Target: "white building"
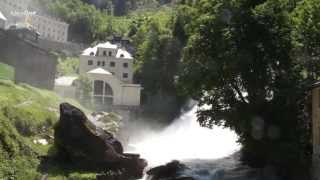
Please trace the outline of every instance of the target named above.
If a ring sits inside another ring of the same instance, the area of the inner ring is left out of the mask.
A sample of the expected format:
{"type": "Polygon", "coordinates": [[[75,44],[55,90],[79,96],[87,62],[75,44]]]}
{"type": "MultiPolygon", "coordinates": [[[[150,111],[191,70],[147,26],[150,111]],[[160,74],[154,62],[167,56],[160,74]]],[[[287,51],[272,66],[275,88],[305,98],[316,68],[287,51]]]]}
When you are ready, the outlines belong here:
{"type": "Polygon", "coordinates": [[[51,17],[44,16],[35,14],[36,15],[31,15],[31,16],[27,18],[27,23],[28,23],[35,29],[40,33],[40,37],[44,39],[47,39],[60,42],[67,42],[69,25],[66,23],[58,20],[51,17]]]}
{"type": "Polygon", "coordinates": [[[55,18],[40,14],[36,10],[35,3],[33,5],[29,4],[33,1],[27,0],[0,0],[0,10],[6,15],[8,20],[7,25],[24,24],[28,26],[32,26],[34,29],[40,33],[40,38],[60,42],[67,42],[69,25],[62,21],[55,18]]]}
{"type": "Polygon", "coordinates": [[[111,104],[117,106],[140,106],[140,98],[141,86],[138,84],[132,84],[133,80],[133,59],[132,55],[125,50],[118,47],[117,45],[106,42],[84,50],[80,58],[80,67],[79,71],[81,75],[86,73],[93,82],[93,92],[92,97],[95,104],[111,104]]]}
{"type": "Polygon", "coordinates": [[[105,43],[99,44],[94,47],[84,50],[80,58],[80,74],[83,74],[93,69],[100,67],[108,71],[116,77],[121,81],[125,83],[132,83],[133,75],[133,57],[127,51],[120,48],[116,45],[107,42],[105,43]]]}
{"type": "Polygon", "coordinates": [[[28,6],[30,2],[30,0],[0,0],[0,6],[2,10],[5,10],[9,13],[16,11],[21,11],[19,12],[27,10],[28,6]]]}
{"type": "MultiPolygon", "coordinates": [[[[141,87],[139,84],[133,84],[133,62],[134,60],[130,53],[125,50],[120,48],[116,45],[106,42],[107,43],[102,43],[84,50],[80,57],[80,66],[79,71],[80,75],[87,75],[92,82],[93,91],[91,97],[94,104],[101,107],[110,105],[115,106],[135,107],[140,105],[141,87]]],[[[56,80],[56,90],[59,94],[71,96],[69,92],[73,92],[72,87],[72,81],[67,77],[62,77],[61,81],[56,80]]]]}
{"type": "Polygon", "coordinates": [[[1,11],[0,12],[0,29],[5,29],[6,28],[6,24],[7,20],[5,16],[3,15],[1,11]]]}

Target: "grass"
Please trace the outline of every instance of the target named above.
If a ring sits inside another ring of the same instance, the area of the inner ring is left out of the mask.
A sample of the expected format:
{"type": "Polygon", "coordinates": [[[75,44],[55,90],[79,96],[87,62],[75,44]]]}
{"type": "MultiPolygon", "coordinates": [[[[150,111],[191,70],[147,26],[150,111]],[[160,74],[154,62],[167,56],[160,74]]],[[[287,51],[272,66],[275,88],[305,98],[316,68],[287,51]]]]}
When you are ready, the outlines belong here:
{"type": "Polygon", "coordinates": [[[10,80],[14,80],[14,69],[13,67],[3,63],[0,63],[0,79],[10,80]]]}
{"type": "MultiPolygon", "coordinates": [[[[40,163],[39,156],[47,155],[53,146],[53,139],[51,138],[53,135],[53,126],[58,120],[59,113],[58,109],[59,105],[62,101],[67,101],[50,91],[35,88],[25,84],[16,85],[12,81],[4,80],[0,80],[0,179],[41,179],[42,173],[37,170],[40,163]],[[33,141],[40,138],[44,138],[48,140],[49,144],[45,145],[34,144],[33,141]]],[[[57,172],[48,175],[48,179],[62,180],[63,179],[95,179],[95,174],[90,173],[66,172],[57,167],[57,172]]],[[[91,112],[84,109],[81,105],[74,101],[66,100],[70,103],[73,104],[86,112],[91,112]]]]}

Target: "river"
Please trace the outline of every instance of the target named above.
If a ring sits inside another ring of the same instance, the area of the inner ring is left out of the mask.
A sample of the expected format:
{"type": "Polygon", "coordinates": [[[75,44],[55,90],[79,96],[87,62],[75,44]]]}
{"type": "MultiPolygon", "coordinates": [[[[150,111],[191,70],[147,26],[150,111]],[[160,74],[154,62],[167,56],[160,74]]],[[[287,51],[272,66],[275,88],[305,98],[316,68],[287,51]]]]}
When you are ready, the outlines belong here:
{"type": "MultiPolygon", "coordinates": [[[[201,127],[197,121],[196,112],[198,107],[194,106],[192,109],[184,113],[177,119],[170,126],[159,132],[153,132],[149,130],[146,130],[139,140],[132,140],[131,145],[136,150],[132,151],[139,153],[143,158],[147,159],[150,168],[160,165],[162,165],[173,160],[179,160],[191,168],[183,173],[185,175],[191,177],[197,180],[259,180],[259,172],[241,164],[239,160],[239,154],[240,146],[237,142],[237,136],[232,130],[216,126],[211,129],[201,127]]],[[[274,178],[270,176],[268,180],[273,180],[274,178]]]]}

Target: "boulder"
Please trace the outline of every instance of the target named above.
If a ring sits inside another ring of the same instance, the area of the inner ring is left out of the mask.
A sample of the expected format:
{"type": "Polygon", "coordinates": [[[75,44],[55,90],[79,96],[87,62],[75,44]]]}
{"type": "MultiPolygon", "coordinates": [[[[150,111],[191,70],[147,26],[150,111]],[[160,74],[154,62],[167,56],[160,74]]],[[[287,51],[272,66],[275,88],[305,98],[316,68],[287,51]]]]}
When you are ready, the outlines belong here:
{"type": "Polygon", "coordinates": [[[191,177],[181,176],[181,175],[184,170],[188,169],[188,167],[178,161],[173,161],[169,163],[168,163],[165,165],[160,166],[150,169],[147,173],[149,179],[154,180],[193,180],[195,179],[191,177]]]}
{"type": "Polygon", "coordinates": [[[119,169],[130,177],[134,177],[139,178],[143,176],[143,171],[147,164],[145,160],[140,158],[140,156],[135,154],[127,154],[123,153],[123,148],[121,143],[109,133],[97,127],[90,122],[82,111],[75,107],[67,103],[62,103],[60,106],[60,119],[54,129],[54,141],[58,152],[58,156],[65,161],[69,161],[77,165],[81,164],[82,168],[87,166],[89,169],[110,170],[114,170],[118,171],[119,169]]]}

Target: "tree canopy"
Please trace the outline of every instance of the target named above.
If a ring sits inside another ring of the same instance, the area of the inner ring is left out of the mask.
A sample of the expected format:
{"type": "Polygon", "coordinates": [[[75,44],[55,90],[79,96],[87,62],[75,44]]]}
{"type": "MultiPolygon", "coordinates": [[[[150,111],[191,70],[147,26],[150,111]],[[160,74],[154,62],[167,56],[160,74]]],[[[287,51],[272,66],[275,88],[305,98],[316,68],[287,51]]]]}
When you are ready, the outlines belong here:
{"type": "Polygon", "coordinates": [[[311,159],[307,151],[310,140],[308,122],[303,118],[304,110],[304,100],[306,96],[306,82],[303,73],[305,69],[304,63],[298,51],[296,35],[295,24],[293,18],[297,5],[295,1],[279,0],[265,0],[261,1],[243,0],[228,1],[218,0],[212,1],[200,0],[193,6],[197,9],[197,14],[189,31],[190,37],[183,58],[183,65],[180,78],[181,88],[186,94],[191,94],[205,107],[199,109],[198,114],[200,124],[211,128],[213,124],[222,125],[234,129],[239,136],[239,141],[243,146],[244,158],[249,164],[260,167],[267,164],[278,167],[284,167],[281,172],[283,176],[296,173],[298,169],[306,168],[311,159]]]}

